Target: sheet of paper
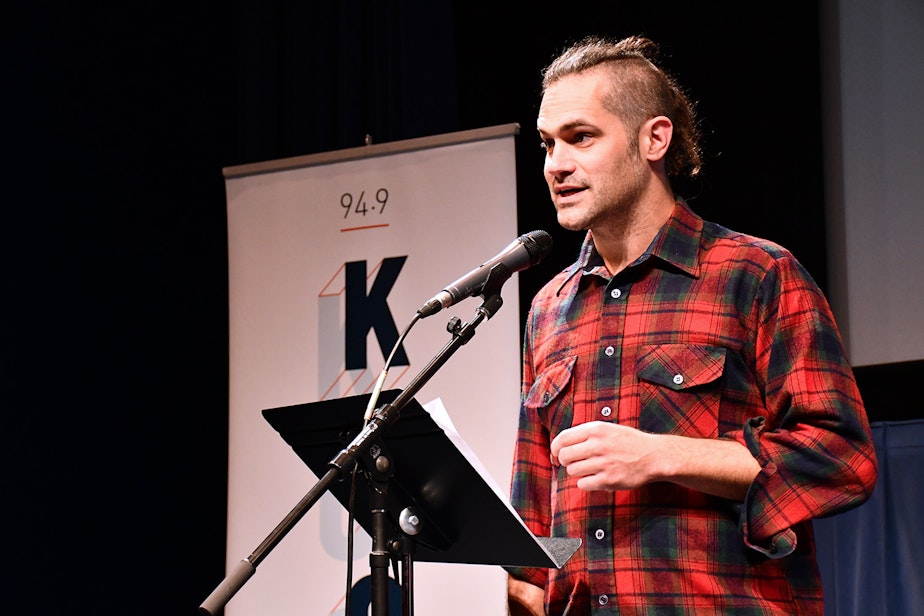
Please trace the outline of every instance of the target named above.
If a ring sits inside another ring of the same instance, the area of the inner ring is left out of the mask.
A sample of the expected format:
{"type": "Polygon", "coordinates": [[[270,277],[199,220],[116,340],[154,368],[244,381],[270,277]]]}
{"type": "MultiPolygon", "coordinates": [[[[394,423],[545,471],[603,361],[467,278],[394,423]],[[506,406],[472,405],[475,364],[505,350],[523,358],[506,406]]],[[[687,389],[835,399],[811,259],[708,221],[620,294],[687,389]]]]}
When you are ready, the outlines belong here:
{"type": "Polygon", "coordinates": [[[509,495],[504,492],[480,461],[475,453],[458,433],[440,397],[421,406],[428,412],[435,422],[444,432],[450,440],[469,462],[521,524],[525,527],[525,524],[509,502],[509,495]]]}

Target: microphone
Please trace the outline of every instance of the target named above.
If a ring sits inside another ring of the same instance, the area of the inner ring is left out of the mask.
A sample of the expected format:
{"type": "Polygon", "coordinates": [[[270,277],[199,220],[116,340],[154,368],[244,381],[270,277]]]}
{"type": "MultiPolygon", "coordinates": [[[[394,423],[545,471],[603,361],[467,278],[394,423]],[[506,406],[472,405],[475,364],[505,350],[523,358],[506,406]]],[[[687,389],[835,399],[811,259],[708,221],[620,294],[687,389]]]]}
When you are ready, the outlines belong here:
{"type": "Polygon", "coordinates": [[[501,284],[511,277],[513,273],[534,266],[544,259],[552,250],[552,238],[546,231],[536,230],[520,236],[493,258],[446,286],[442,291],[435,295],[418,310],[418,315],[422,318],[430,316],[466,298],[483,294],[489,281],[493,284],[501,284]]]}

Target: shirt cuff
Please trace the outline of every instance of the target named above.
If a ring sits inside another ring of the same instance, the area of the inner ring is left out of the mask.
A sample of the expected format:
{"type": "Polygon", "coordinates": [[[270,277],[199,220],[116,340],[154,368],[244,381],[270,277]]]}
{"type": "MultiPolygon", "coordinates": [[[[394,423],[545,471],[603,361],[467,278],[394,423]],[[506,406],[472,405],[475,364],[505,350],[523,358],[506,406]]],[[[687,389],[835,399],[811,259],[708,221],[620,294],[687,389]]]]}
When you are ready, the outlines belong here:
{"type": "Polygon", "coordinates": [[[790,528],[781,531],[765,539],[758,542],[751,538],[748,516],[748,498],[745,503],[736,506],[740,509],[739,516],[739,525],[745,545],[771,559],[783,558],[794,552],[797,545],[797,536],[794,530],[790,528]]]}
{"type": "Polygon", "coordinates": [[[760,464],[761,469],[749,488],[743,503],[737,504],[739,525],[744,543],[750,548],[772,559],[782,558],[792,553],[797,545],[797,534],[792,528],[785,528],[761,538],[761,529],[755,529],[752,520],[763,507],[757,495],[765,491],[766,480],[777,471],[777,466],[762,453],[759,437],[767,422],[764,417],[751,418],[745,425],[742,433],[743,443],[760,464]]]}

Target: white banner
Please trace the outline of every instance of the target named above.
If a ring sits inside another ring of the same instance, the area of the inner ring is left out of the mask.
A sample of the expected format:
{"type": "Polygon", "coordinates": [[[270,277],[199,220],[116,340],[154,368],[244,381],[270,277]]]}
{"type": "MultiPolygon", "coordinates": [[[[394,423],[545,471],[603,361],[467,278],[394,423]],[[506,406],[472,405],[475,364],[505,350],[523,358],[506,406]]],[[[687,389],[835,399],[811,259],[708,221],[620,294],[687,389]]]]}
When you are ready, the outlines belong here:
{"type": "MultiPolygon", "coordinates": [[[[230,295],[230,367],[228,568],[247,557],[318,481],[262,416],[261,410],[369,392],[399,334],[410,322],[419,307],[448,283],[492,257],[516,238],[515,125],[432,138],[387,144],[225,170],[228,207],[230,295]],[[347,280],[365,319],[346,321],[347,280]],[[356,280],[366,277],[365,295],[356,299],[356,280]],[[361,342],[348,348],[347,339],[361,342]]],[[[504,307],[464,345],[416,396],[422,404],[441,397],[459,433],[502,488],[507,489],[517,420],[520,349],[516,276],[503,288],[504,307]]],[[[227,604],[227,615],[322,616],[343,614],[347,566],[347,512],[327,493],[257,568],[256,573],[227,604]]],[[[415,563],[415,608],[418,614],[463,615],[505,613],[505,573],[495,566],[415,563]]],[[[451,338],[445,326],[452,315],[469,322],[481,300],[474,297],[417,323],[403,345],[409,365],[393,365],[385,389],[405,387],[451,338]]],[[[354,587],[368,587],[370,538],[358,528],[353,563],[354,587]]],[[[354,592],[354,603],[364,598],[354,592]]]]}

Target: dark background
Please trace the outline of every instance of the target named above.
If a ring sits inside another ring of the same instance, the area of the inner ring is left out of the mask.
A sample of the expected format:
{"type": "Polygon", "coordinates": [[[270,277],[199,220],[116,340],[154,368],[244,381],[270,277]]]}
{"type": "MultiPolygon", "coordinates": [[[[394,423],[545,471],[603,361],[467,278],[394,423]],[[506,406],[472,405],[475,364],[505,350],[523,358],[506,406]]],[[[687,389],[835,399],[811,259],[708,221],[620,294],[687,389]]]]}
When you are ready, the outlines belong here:
{"type": "MultiPolygon", "coordinates": [[[[516,122],[522,127],[517,146],[519,232],[542,228],[553,234],[557,251],[545,263],[521,275],[522,306],[544,280],[572,259],[582,236],[558,230],[541,175],[542,155],[534,130],[540,70],[566,42],[586,34],[649,35],[661,44],[667,64],[698,103],[706,139],[706,172],[700,183],[683,189],[694,210],[727,226],[773,239],[791,248],[825,289],[827,282],[824,229],[818,9],[816,2],[583,2],[538,9],[446,0],[307,2],[269,0],[265,2],[23,3],[5,9],[2,21],[2,97],[4,130],[2,390],[6,527],[5,606],[19,614],[191,614],[224,576],[228,377],[227,248],[223,167],[358,146],[368,133],[378,143],[516,122]]],[[[478,178],[472,178],[471,198],[478,199],[478,178]]],[[[462,264],[447,280],[478,264],[462,264]]]]}

